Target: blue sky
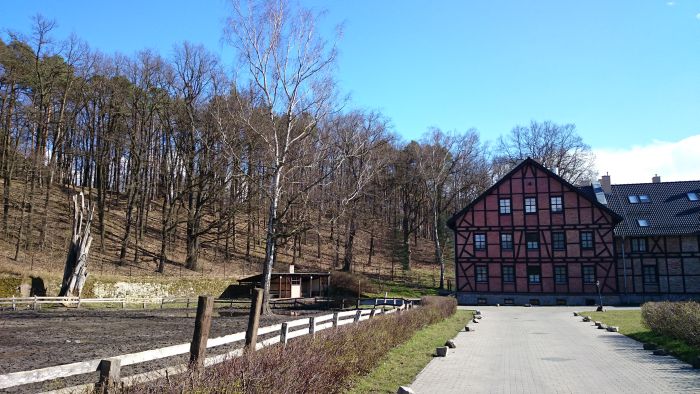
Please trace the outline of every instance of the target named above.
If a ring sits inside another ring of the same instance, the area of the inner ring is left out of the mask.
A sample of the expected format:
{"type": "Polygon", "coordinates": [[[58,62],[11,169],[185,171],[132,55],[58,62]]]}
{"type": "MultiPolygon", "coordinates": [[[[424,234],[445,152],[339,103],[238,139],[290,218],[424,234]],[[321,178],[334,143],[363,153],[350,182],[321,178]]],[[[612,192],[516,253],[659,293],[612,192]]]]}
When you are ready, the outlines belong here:
{"type": "MultiPolygon", "coordinates": [[[[335,24],[344,24],[337,75],[341,91],[351,95],[351,106],[381,110],[392,122],[395,131],[407,139],[416,138],[432,125],[447,130],[478,129],[484,141],[492,141],[518,124],[525,124],[534,119],[576,124],[580,134],[599,156],[599,169],[613,174],[638,170],[642,181],[659,171],[664,179],[700,177],[700,162],[693,150],[700,154],[700,134],[700,0],[556,1],[318,1],[300,1],[304,6],[327,11],[322,21],[323,30],[331,40],[335,24]],[[629,169],[616,168],[619,156],[629,154],[640,162],[629,169]],[[653,160],[643,155],[661,155],[660,151],[669,156],[653,160]]],[[[220,42],[223,23],[229,8],[225,0],[210,0],[194,6],[192,1],[51,1],[27,0],[7,2],[0,13],[0,28],[28,32],[32,15],[39,13],[58,22],[55,38],[64,38],[73,31],[92,46],[108,53],[119,52],[131,54],[142,48],[151,48],[168,57],[174,44],[187,40],[205,45],[232,65],[233,50],[220,42]]],[[[626,175],[619,181],[636,181],[626,175]]]]}

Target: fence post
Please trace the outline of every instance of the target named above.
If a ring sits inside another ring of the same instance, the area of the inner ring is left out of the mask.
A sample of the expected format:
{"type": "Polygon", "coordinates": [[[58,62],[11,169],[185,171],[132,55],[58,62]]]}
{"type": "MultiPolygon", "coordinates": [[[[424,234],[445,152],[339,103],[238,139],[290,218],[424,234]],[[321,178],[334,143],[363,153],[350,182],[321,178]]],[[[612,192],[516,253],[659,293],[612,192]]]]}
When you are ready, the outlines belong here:
{"type": "Polygon", "coordinates": [[[354,317],[354,322],[359,322],[360,320],[361,315],[361,311],[359,308],[356,312],[355,316],[354,317]]]}
{"type": "Polygon", "coordinates": [[[164,303],[164,297],[161,298],[160,309],[163,309],[164,303]]]}
{"type": "Polygon", "coordinates": [[[212,312],[213,306],[213,297],[204,295],[200,296],[199,295],[197,312],[195,322],[195,327],[190,349],[190,368],[195,369],[200,369],[203,367],[204,363],[207,342],[211,325],[212,312]]]}
{"type": "Polygon", "coordinates": [[[33,310],[37,310],[37,297],[35,294],[33,304],[33,310]]]}
{"type": "Polygon", "coordinates": [[[13,294],[12,301],[12,310],[15,311],[16,309],[16,304],[15,297],[13,294]]]}
{"type": "Polygon", "coordinates": [[[190,307],[190,300],[189,296],[186,300],[186,309],[189,309],[190,307]]]}
{"type": "Polygon", "coordinates": [[[246,350],[255,351],[256,349],[257,336],[261,311],[263,298],[263,289],[255,288],[250,310],[248,325],[246,332],[245,343],[246,350]]]}
{"type": "Polygon", "coordinates": [[[370,317],[370,319],[374,317],[376,313],[377,310],[376,309],[372,309],[372,310],[369,317],[370,317]]]}
{"type": "Polygon", "coordinates": [[[333,314],[332,323],[334,328],[338,328],[339,316],[338,312],[334,312],[333,314]]]}
{"type": "Polygon", "coordinates": [[[315,325],[316,327],[315,321],[315,317],[310,317],[309,320],[309,335],[310,333],[313,338],[315,335],[315,325]]]}
{"type": "Polygon", "coordinates": [[[284,323],[282,323],[280,334],[280,341],[282,344],[286,344],[288,340],[287,338],[289,330],[287,321],[286,323],[285,321],[284,323]]]}
{"type": "Polygon", "coordinates": [[[97,392],[102,393],[116,393],[120,382],[120,376],[121,360],[116,358],[111,358],[102,360],[101,361],[98,368],[100,373],[99,380],[97,384],[97,392]]]}

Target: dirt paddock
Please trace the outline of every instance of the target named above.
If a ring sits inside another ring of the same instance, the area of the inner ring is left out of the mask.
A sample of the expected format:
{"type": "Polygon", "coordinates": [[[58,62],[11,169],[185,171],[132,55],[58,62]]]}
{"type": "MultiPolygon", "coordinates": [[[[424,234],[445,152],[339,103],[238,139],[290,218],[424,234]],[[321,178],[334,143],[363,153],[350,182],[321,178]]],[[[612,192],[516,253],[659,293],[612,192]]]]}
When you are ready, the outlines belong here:
{"type": "MultiPolygon", "coordinates": [[[[191,310],[176,309],[154,310],[132,310],[47,309],[36,311],[0,311],[0,374],[34,369],[149,350],[192,341],[195,311],[191,310]]],[[[212,321],[210,339],[246,330],[248,318],[244,310],[231,316],[218,316],[218,309],[212,321]]],[[[95,377],[67,378],[62,382],[46,383],[39,385],[24,386],[15,392],[55,389],[62,386],[92,382],[95,377]]],[[[186,355],[171,358],[166,361],[148,363],[126,367],[122,371],[124,376],[153,369],[164,364],[171,365],[186,361],[186,355]]],[[[295,319],[287,314],[261,317],[261,327],[295,319]]],[[[243,344],[236,343],[231,347],[223,346],[209,350],[211,354],[221,353],[243,344]]]]}

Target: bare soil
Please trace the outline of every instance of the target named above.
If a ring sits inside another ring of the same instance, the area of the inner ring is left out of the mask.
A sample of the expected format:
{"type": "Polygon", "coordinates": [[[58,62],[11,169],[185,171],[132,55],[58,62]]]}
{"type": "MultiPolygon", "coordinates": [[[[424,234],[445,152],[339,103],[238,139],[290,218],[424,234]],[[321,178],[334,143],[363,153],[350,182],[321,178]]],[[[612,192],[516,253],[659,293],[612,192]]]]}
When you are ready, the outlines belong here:
{"type": "MultiPolygon", "coordinates": [[[[190,342],[194,331],[194,311],[181,309],[151,310],[103,310],[75,309],[57,310],[11,311],[0,312],[0,374],[29,370],[87,360],[104,358],[190,342]]],[[[230,311],[235,316],[214,316],[212,323],[210,338],[246,331],[248,319],[246,311],[230,311]]],[[[97,381],[97,373],[92,376],[81,376],[15,388],[12,392],[35,392],[97,381]]],[[[159,361],[123,367],[122,377],[188,361],[188,354],[159,361]]],[[[262,316],[261,327],[299,318],[289,315],[262,316]]],[[[222,353],[242,346],[242,342],[231,345],[208,349],[208,354],[222,353]]],[[[220,309],[214,313],[219,315],[220,309]]]]}

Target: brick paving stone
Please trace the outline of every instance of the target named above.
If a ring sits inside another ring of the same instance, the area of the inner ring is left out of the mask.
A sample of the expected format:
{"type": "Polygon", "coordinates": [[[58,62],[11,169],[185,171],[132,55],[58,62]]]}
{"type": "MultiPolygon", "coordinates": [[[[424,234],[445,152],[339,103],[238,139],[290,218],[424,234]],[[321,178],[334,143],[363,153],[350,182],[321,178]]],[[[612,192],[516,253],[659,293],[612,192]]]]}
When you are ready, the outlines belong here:
{"type": "Polygon", "coordinates": [[[433,359],[410,386],[417,394],[438,393],[672,393],[688,392],[700,393],[700,371],[669,356],[654,356],[651,352],[642,349],[642,344],[618,333],[596,329],[592,322],[583,323],[580,317],[574,317],[571,311],[583,309],[570,307],[482,307],[481,310],[485,317],[481,319],[475,332],[460,332],[454,340],[457,347],[451,350],[447,357],[433,359]]]}

